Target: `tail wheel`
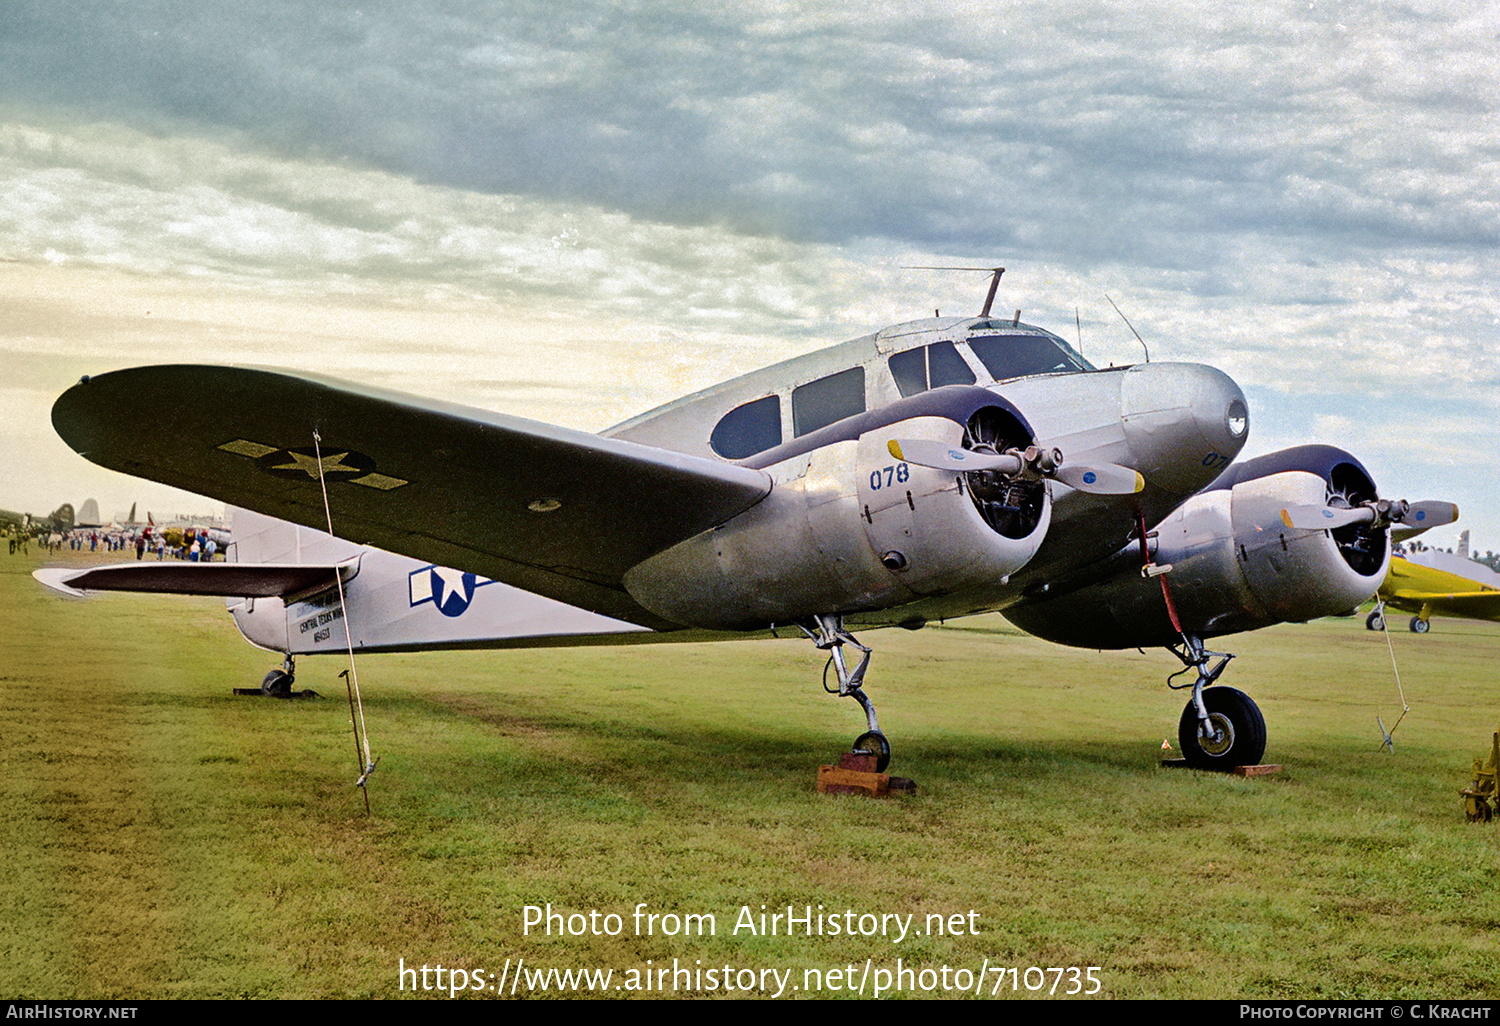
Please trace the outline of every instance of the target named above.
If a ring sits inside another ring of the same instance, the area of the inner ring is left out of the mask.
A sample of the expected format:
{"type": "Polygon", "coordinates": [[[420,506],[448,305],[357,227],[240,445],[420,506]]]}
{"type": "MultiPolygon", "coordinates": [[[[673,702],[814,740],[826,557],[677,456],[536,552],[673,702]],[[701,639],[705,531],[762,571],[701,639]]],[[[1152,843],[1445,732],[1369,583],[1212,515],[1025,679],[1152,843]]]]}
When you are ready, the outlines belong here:
{"type": "Polygon", "coordinates": [[[276,669],[267,673],[263,679],[261,687],[263,694],[273,697],[282,698],[289,697],[295,679],[293,675],[281,669],[276,669]]]}
{"type": "Polygon", "coordinates": [[[1179,745],[1189,765],[1199,769],[1226,771],[1237,766],[1258,764],[1264,755],[1266,740],[1266,728],[1261,712],[1249,696],[1234,688],[1214,687],[1203,690],[1202,697],[1210,718],[1207,725],[1201,724],[1195,703],[1188,702],[1179,724],[1179,745]]]}

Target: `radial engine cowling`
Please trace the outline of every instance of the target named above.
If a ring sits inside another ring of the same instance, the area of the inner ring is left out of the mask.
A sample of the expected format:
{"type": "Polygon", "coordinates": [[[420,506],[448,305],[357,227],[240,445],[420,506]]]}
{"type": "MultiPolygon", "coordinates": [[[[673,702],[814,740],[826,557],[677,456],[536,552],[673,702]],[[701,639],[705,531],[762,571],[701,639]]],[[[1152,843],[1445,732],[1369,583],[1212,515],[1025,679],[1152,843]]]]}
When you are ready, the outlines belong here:
{"type": "MultiPolygon", "coordinates": [[[[1206,637],[1251,630],[1286,621],[1299,622],[1349,611],[1376,592],[1388,571],[1390,552],[1388,529],[1356,524],[1330,531],[1296,530],[1285,525],[1281,510],[1297,505],[1352,507],[1378,497],[1367,470],[1351,454],[1330,446],[1310,445],[1280,451],[1235,465],[1157,525],[1151,547],[1154,564],[1169,569],[1166,580],[1184,631],[1206,637]]],[[[1140,553],[1134,546],[1112,558],[1103,579],[1055,587],[1035,601],[1005,612],[1021,628],[1058,642],[1096,648],[1116,648],[1166,644],[1177,641],[1159,581],[1142,579],[1140,553]]]]}
{"type": "Polygon", "coordinates": [[[767,499],[727,523],[655,555],[630,570],[623,580],[631,596],[652,612],[686,626],[728,630],[754,629],[832,613],[843,614],[883,609],[926,598],[975,595],[975,607],[1035,554],[1051,520],[1050,498],[1045,481],[1003,479],[991,473],[935,471],[897,460],[886,447],[892,438],[927,438],[954,447],[1002,449],[1033,444],[1032,431],[1021,414],[1001,397],[978,387],[948,386],[836,423],[745,462],[765,469],[776,483],[767,499]]]}

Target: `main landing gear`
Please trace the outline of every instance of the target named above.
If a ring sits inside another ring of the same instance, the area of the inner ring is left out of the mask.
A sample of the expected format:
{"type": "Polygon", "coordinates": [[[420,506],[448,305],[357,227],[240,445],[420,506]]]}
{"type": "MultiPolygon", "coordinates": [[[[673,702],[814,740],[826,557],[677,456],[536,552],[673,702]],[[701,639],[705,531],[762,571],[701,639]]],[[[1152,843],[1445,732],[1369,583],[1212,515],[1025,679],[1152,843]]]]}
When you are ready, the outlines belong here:
{"type": "Polygon", "coordinates": [[[1197,675],[1192,685],[1167,683],[1175,689],[1192,686],[1193,694],[1180,719],[1178,735],[1180,750],[1189,766],[1204,770],[1226,771],[1238,766],[1259,764],[1265,750],[1266,730],[1262,714],[1251,698],[1237,689],[1221,686],[1212,687],[1234,655],[1207,651],[1198,637],[1184,633],[1182,644],[1167,647],[1184,665],[1184,671],[1195,670],[1197,675]]]}
{"type": "Polygon", "coordinates": [[[876,758],[876,772],[884,772],[891,760],[891,745],[880,729],[874,707],[862,689],[863,679],[873,651],[859,642],[842,626],[842,617],[834,615],[818,615],[816,619],[816,632],[803,626],[802,630],[815,644],[818,649],[830,651],[829,661],[825,666],[823,687],[828,693],[855,699],[865,712],[868,729],[856,738],[852,750],[856,753],[873,754],[876,758]],[[843,646],[846,642],[861,651],[861,660],[851,672],[844,658],[843,646]],[[835,668],[838,680],[838,689],[830,688],[827,681],[828,666],[835,668]]]}
{"type": "MultiPolygon", "coordinates": [[[[1387,627],[1382,610],[1378,608],[1368,615],[1365,622],[1367,630],[1376,631],[1384,631],[1387,627]]],[[[1420,613],[1411,618],[1408,625],[1411,633],[1422,634],[1428,633],[1430,629],[1430,619],[1420,613]]]]}

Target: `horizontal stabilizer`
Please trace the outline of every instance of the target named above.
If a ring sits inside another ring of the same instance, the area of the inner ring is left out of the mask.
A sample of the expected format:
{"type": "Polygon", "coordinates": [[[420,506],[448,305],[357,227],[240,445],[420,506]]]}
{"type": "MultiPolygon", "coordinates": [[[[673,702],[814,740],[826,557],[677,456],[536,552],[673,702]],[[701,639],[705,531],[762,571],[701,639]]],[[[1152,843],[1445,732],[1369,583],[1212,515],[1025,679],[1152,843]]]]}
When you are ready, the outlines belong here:
{"type": "MultiPolygon", "coordinates": [[[[235,597],[281,597],[309,595],[334,585],[336,567],[332,565],[138,562],[107,565],[83,570],[56,567],[36,570],[32,575],[42,584],[66,595],[78,597],[101,591],[123,591],[235,597]]],[[[345,564],[344,576],[347,581],[356,569],[357,563],[345,564]]]]}

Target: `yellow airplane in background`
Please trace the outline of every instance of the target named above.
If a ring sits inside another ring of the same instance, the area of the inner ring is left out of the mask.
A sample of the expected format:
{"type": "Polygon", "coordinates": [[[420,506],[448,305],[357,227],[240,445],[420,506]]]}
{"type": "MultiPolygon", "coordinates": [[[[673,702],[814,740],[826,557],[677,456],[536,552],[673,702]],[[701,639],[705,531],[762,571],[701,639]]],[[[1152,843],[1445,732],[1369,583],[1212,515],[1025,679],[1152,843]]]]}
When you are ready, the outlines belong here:
{"type": "MultiPolygon", "coordinates": [[[[1378,593],[1386,606],[1414,613],[1408,628],[1415,633],[1426,633],[1430,628],[1430,617],[1435,613],[1469,619],[1500,621],[1500,576],[1483,564],[1446,552],[1427,550],[1404,555],[1393,555],[1388,573],[1378,593]]],[[[1366,619],[1366,628],[1372,630],[1384,630],[1382,611],[1378,606],[1366,619]]]]}

